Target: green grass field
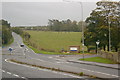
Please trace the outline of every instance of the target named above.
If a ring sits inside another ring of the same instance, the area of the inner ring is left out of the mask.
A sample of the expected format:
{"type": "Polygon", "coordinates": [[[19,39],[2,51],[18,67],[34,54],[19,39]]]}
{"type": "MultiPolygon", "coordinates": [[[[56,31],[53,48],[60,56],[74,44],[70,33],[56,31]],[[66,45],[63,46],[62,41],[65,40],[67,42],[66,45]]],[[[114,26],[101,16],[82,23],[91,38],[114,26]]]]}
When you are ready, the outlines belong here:
{"type": "Polygon", "coordinates": [[[30,42],[34,43],[37,47],[41,48],[45,48],[44,49],[49,51],[52,50],[57,52],[61,51],[62,48],[65,48],[63,49],[68,51],[69,50],[69,46],[78,45],[82,46],[81,45],[81,34],[82,36],[81,32],[54,32],[40,31],[25,31],[27,32],[31,35],[30,42]]]}
{"type": "MultiPolygon", "coordinates": [[[[65,53],[55,52],[51,52],[40,50],[37,49],[29,45],[27,46],[32,49],[35,53],[44,54],[48,54],[57,55],[55,54],[60,55],[64,55],[62,54],[67,55],[73,55],[73,54],[77,55],[81,53],[65,53]]],[[[25,42],[25,44],[26,44],[26,43],[25,42]]]]}
{"type": "MultiPolygon", "coordinates": [[[[111,64],[115,64],[116,63],[112,61],[104,58],[98,57],[93,57],[91,58],[85,58],[84,61],[96,62],[101,63],[111,64]]],[[[84,59],[79,59],[82,60],[84,59]]]]}

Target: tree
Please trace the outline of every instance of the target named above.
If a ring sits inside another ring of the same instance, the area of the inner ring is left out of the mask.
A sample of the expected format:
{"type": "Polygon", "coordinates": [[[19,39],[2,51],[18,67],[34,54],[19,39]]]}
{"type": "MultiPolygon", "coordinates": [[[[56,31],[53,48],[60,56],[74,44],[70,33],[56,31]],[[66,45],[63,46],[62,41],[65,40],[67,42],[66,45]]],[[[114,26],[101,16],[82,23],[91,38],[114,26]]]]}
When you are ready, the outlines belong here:
{"type": "Polygon", "coordinates": [[[0,24],[2,27],[2,44],[8,44],[12,39],[12,33],[10,23],[7,22],[9,21],[1,20],[0,19],[0,24]]]}
{"type": "Polygon", "coordinates": [[[85,25],[83,25],[85,28],[86,24],[85,22],[80,22],[79,25],[77,21],[72,21],[69,19],[60,21],[58,20],[52,19],[54,20],[49,20],[48,25],[48,26],[51,31],[66,31],[71,32],[69,31],[78,32],[82,31],[81,29],[81,25],[82,23],[85,25]]]}
{"type": "MultiPolygon", "coordinates": [[[[96,3],[97,5],[96,9],[92,11],[93,12],[89,15],[91,16],[87,18],[86,21],[86,22],[90,24],[87,27],[85,34],[85,42],[87,46],[90,45],[91,45],[95,46],[96,45],[92,43],[94,43],[98,40],[100,40],[100,48],[105,50],[105,47],[108,46],[109,46],[108,39],[109,41],[109,22],[110,24],[111,36],[111,40],[112,48],[116,48],[116,52],[117,51],[119,47],[117,46],[120,42],[120,39],[118,38],[118,34],[117,34],[119,30],[118,25],[119,25],[120,15],[119,17],[120,13],[120,10],[118,10],[118,4],[119,6],[118,2],[102,1],[100,1],[96,3]],[[90,35],[91,39],[90,37],[90,40],[87,39],[89,39],[88,35],[90,35]],[[90,41],[92,42],[87,42],[90,41]],[[91,34],[88,34],[89,33],[91,34]]],[[[108,50],[109,52],[109,47],[108,50]]]]}

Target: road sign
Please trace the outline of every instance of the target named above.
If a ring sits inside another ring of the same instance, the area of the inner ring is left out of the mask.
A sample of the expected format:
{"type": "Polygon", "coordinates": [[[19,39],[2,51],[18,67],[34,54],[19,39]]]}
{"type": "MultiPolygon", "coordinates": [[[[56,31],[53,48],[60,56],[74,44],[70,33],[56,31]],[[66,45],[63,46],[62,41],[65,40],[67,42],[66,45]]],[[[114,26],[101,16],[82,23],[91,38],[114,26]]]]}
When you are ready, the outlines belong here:
{"type": "Polygon", "coordinates": [[[13,49],[10,47],[9,46],[9,50],[11,53],[13,49]]]}
{"type": "Polygon", "coordinates": [[[81,52],[80,51],[80,46],[69,46],[70,52],[77,53],[81,52]]]}

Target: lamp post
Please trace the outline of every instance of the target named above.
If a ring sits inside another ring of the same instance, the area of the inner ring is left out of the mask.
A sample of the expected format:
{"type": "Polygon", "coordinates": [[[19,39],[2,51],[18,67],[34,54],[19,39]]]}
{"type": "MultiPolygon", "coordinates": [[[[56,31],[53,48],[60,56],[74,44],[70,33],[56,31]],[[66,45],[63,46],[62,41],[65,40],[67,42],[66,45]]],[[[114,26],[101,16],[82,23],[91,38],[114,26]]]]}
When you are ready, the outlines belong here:
{"type": "Polygon", "coordinates": [[[83,61],[84,59],[84,33],[83,20],[83,6],[82,2],[78,2],[81,4],[81,18],[82,24],[81,22],[82,30],[82,44],[83,48],[82,46],[83,50],[82,49],[83,52],[83,61]]]}
{"type": "Polygon", "coordinates": [[[96,40],[97,50],[97,56],[98,54],[98,46],[100,42],[99,39],[97,42],[96,40]]]}
{"type": "MultiPolygon", "coordinates": [[[[82,47],[83,57],[83,61],[84,59],[84,32],[83,19],[83,6],[82,2],[76,2],[79,3],[81,6],[81,18],[82,24],[81,22],[82,30],[82,47]]],[[[62,1],[69,2],[75,2],[73,1],[64,0],[62,1]]]]}
{"type": "Polygon", "coordinates": [[[111,51],[111,35],[110,24],[111,24],[110,20],[109,16],[110,18],[110,13],[108,16],[108,20],[109,32],[109,51],[111,51]]]}

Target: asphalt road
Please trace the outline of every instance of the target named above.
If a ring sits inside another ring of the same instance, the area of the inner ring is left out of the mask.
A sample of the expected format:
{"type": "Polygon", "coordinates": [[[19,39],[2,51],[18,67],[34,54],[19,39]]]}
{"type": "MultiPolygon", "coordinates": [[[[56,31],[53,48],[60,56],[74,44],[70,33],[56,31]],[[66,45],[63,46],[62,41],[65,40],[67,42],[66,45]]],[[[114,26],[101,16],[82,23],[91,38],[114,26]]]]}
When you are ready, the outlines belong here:
{"type": "Polygon", "coordinates": [[[9,62],[5,61],[8,59],[14,59],[22,61],[29,63],[35,64],[48,67],[52,67],[59,68],[63,70],[78,72],[84,72],[85,74],[92,75],[103,78],[118,78],[118,70],[116,69],[107,68],[103,67],[95,66],[91,65],[81,64],[76,63],[68,62],[64,59],[58,59],[59,55],[49,55],[37,54],[29,48],[26,46],[23,48],[19,47],[21,46],[19,45],[23,43],[22,38],[18,35],[14,33],[13,34],[14,40],[13,44],[12,44],[9,46],[13,48],[13,52],[11,56],[10,53],[8,50],[9,47],[4,47],[2,51],[3,51],[2,56],[3,56],[2,61],[2,68],[1,70],[3,74],[2,75],[3,78],[19,78],[23,79],[36,78],[76,78],[85,79],[85,77],[79,77],[74,75],[63,73],[53,71],[42,69],[40,69],[28,66],[16,64],[9,62]]]}

